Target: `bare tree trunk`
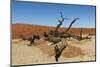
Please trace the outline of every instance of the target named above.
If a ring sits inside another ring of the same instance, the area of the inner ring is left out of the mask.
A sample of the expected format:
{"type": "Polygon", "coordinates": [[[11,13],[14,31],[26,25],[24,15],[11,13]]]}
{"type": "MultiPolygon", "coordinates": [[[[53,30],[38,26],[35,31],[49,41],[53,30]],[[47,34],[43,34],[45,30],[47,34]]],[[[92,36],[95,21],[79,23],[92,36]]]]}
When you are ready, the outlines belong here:
{"type": "Polygon", "coordinates": [[[58,20],[59,23],[56,28],[55,31],[59,31],[58,30],[62,24],[64,20],[62,17],[62,20],[58,20]]]}
{"type": "Polygon", "coordinates": [[[62,40],[62,41],[56,44],[55,47],[55,59],[57,63],[58,61],[58,60],[61,55],[63,51],[66,47],[67,46],[67,42],[64,40],[62,40]]]}

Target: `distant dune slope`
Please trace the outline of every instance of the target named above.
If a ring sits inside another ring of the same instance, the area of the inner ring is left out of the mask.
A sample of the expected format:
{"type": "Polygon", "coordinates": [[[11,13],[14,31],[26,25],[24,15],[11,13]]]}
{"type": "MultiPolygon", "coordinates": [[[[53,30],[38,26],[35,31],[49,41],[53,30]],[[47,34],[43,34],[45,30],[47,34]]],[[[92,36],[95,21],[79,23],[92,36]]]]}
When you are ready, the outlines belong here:
{"type": "MultiPolygon", "coordinates": [[[[42,35],[43,33],[48,31],[49,30],[54,30],[55,28],[56,27],[44,26],[38,25],[24,24],[12,24],[12,38],[18,38],[21,34],[26,35],[32,35],[32,33],[42,35]]],[[[95,34],[95,28],[83,28],[83,33],[86,34],[90,33],[95,34]]],[[[80,30],[80,28],[72,28],[69,30],[75,33],[75,34],[79,34],[80,30]]],[[[65,28],[60,28],[59,31],[64,31],[67,29],[65,28]]]]}

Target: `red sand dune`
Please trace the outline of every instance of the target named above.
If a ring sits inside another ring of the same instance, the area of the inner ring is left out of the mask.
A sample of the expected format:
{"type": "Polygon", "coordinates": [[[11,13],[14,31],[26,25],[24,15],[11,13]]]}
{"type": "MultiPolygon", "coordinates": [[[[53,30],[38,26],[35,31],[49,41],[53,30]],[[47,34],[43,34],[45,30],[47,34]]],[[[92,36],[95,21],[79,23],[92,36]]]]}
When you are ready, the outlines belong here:
{"type": "MultiPolygon", "coordinates": [[[[41,35],[45,32],[49,31],[50,30],[54,30],[55,28],[56,27],[44,26],[37,25],[25,24],[12,24],[12,38],[17,38],[21,35],[23,34],[24,35],[32,35],[32,33],[41,35]]],[[[83,28],[83,33],[85,34],[89,34],[90,33],[95,34],[95,28],[83,28]]],[[[80,30],[80,28],[72,28],[69,30],[75,33],[75,34],[79,34],[80,30]]],[[[67,29],[65,28],[60,28],[59,31],[64,31],[67,29]]]]}

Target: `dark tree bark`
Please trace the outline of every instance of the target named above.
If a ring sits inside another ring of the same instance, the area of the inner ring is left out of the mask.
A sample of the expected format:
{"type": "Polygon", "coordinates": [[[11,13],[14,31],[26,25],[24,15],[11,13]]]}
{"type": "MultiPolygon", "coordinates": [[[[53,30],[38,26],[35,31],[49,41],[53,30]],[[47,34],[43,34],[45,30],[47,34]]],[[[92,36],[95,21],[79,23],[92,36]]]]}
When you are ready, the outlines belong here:
{"type": "Polygon", "coordinates": [[[56,27],[55,31],[59,31],[58,30],[64,21],[64,19],[68,19],[69,18],[64,18],[61,11],[60,10],[61,20],[58,20],[59,23],[56,27]]]}
{"type": "Polygon", "coordinates": [[[30,41],[30,44],[27,46],[32,46],[33,43],[34,45],[34,40],[36,39],[40,39],[40,36],[38,35],[27,36],[21,35],[20,38],[21,36],[22,40],[26,40],[30,41]]]}
{"type": "Polygon", "coordinates": [[[74,22],[80,18],[75,18],[71,23],[68,28],[69,29],[66,29],[65,33],[69,31],[73,23],[76,23],[74,22]]]}
{"type": "MultiPolygon", "coordinates": [[[[55,59],[57,63],[59,58],[60,57],[62,52],[66,47],[67,46],[64,46],[61,48],[62,47],[58,48],[58,45],[55,45],[55,59]]],[[[62,44],[61,43],[61,45],[62,45],[62,44]]]]}
{"type": "Polygon", "coordinates": [[[81,36],[84,34],[82,34],[83,32],[81,27],[80,34],[79,36],[74,34],[75,33],[70,33],[70,36],[79,41],[86,39],[91,39],[93,37],[89,37],[90,35],[89,34],[85,37],[81,36]]]}

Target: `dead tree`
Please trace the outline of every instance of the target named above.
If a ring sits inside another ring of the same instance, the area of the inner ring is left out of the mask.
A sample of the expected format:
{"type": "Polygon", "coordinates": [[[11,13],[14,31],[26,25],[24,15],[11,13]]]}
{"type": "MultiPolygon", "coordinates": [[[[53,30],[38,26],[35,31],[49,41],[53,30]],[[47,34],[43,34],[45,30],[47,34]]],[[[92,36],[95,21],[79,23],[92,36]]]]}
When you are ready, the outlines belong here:
{"type": "Polygon", "coordinates": [[[89,39],[93,38],[88,36],[90,36],[90,34],[89,34],[85,37],[81,36],[84,34],[82,34],[83,32],[81,27],[80,36],[80,40],[89,39]]]}
{"type": "Polygon", "coordinates": [[[79,41],[86,39],[90,39],[92,38],[88,36],[90,36],[88,33],[88,35],[84,37],[82,36],[83,34],[82,29],[81,27],[80,34],[81,35],[76,35],[72,32],[71,34],[70,32],[70,36],[79,41]]]}
{"type": "Polygon", "coordinates": [[[43,35],[44,37],[48,37],[48,35],[45,31],[43,35]]]}
{"type": "Polygon", "coordinates": [[[31,41],[30,39],[30,44],[27,46],[32,46],[32,44],[34,44],[35,39],[40,39],[40,36],[38,35],[33,35],[31,41]]]}
{"type": "Polygon", "coordinates": [[[38,35],[27,36],[21,35],[20,38],[21,36],[22,40],[26,40],[30,41],[30,44],[27,46],[32,46],[33,43],[34,45],[34,40],[36,39],[40,39],[40,36],[38,35]]]}
{"type": "Polygon", "coordinates": [[[55,47],[55,58],[56,62],[58,62],[58,58],[59,58],[61,54],[60,49],[59,51],[57,44],[55,47]]]}
{"type": "Polygon", "coordinates": [[[35,40],[36,39],[40,39],[40,36],[38,35],[34,35],[35,40]]]}
{"type": "Polygon", "coordinates": [[[54,44],[55,44],[61,41],[61,38],[60,37],[56,37],[50,36],[46,38],[45,39],[45,40],[53,43],[54,44]]]}
{"type": "Polygon", "coordinates": [[[66,46],[67,42],[66,44],[65,40],[62,40],[62,41],[56,44],[55,47],[55,51],[54,49],[55,53],[55,59],[57,63],[58,61],[58,60],[61,55],[61,54],[66,47],[67,45],[66,46]]]}
{"type": "Polygon", "coordinates": [[[56,38],[69,38],[69,40],[71,36],[68,32],[71,27],[73,23],[76,23],[74,22],[80,18],[75,18],[71,23],[68,28],[68,30],[67,28],[65,32],[59,32],[58,30],[60,26],[61,26],[65,19],[69,19],[68,18],[64,18],[61,11],[60,10],[61,20],[58,20],[59,23],[56,28],[54,32],[53,30],[48,31],[48,35],[45,31],[44,33],[44,37],[46,37],[45,40],[47,40],[51,42],[56,43],[60,41],[60,40],[56,38]],[[66,34],[66,32],[67,32],[67,33],[66,34]]]}
{"type": "Polygon", "coordinates": [[[61,11],[60,10],[61,19],[57,21],[59,22],[59,23],[56,28],[55,31],[58,31],[59,27],[61,26],[64,21],[64,19],[68,19],[69,18],[64,18],[61,11]]]}
{"type": "Polygon", "coordinates": [[[76,23],[74,22],[80,18],[75,18],[71,23],[68,28],[69,29],[66,29],[65,33],[69,31],[73,23],[76,23]]]}
{"type": "MultiPolygon", "coordinates": [[[[53,31],[52,30],[48,32],[50,33],[49,34],[55,37],[65,38],[69,38],[69,40],[71,36],[68,32],[70,29],[72,25],[75,21],[79,19],[80,18],[75,18],[71,23],[68,28],[68,30],[67,28],[65,32],[53,31]]],[[[64,17],[63,19],[65,19],[64,17]]],[[[57,28],[57,27],[56,26],[56,28],[57,28]]]]}
{"type": "Polygon", "coordinates": [[[23,39],[21,40],[26,40],[30,41],[32,38],[32,36],[29,36],[21,35],[19,36],[23,39]]]}

